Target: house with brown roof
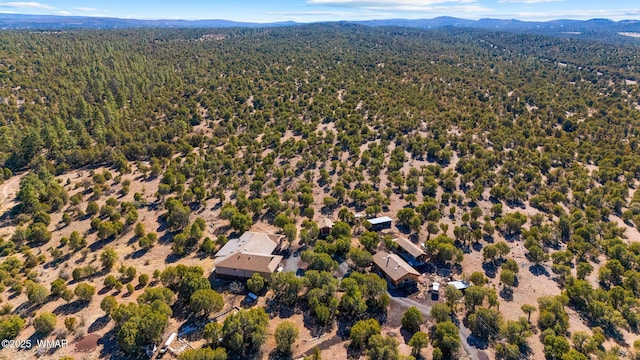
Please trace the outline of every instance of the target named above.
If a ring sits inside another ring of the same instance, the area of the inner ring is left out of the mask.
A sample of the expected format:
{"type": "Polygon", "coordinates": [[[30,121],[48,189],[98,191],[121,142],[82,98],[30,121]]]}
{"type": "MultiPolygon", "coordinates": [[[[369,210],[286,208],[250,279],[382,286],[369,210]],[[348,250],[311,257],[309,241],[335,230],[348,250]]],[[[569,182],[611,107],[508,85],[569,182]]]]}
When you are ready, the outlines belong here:
{"type": "Polygon", "coordinates": [[[281,262],[284,257],[272,253],[279,248],[284,238],[284,235],[279,235],[256,232],[245,232],[237,239],[231,239],[216,253],[214,262],[215,266],[214,271],[217,276],[224,277],[242,279],[249,279],[254,273],[258,273],[266,279],[270,279],[272,274],[277,271],[281,262]]]}
{"type": "Polygon", "coordinates": [[[392,239],[392,242],[396,244],[396,252],[411,265],[417,265],[426,261],[427,260],[427,256],[423,248],[419,245],[406,238],[400,237],[398,238],[392,239]]]}
{"type": "Polygon", "coordinates": [[[321,218],[318,225],[319,225],[320,237],[324,238],[330,235],[333,226],[333,222],[328,218],[325,217],[321,218]]]}
{"type": "Polygon", "coordinates": [[[227,256],[217,263],[215,270],[217,274],[223,277],[227,277],[243,279],[251,278],[254,273],[258,273],[264,278],[268,280],[271,276],[278,268],[282,260],[282,256],[276,255],[268,255],[245,253],[240,252],[227,256]]]}
{"type": "Polygon", "coordinates": [[[396,254],[391,254],[383,251],[376,253],[373,257],[373,261],[375,265],[388,281],[390,283],[394,286],[398,286],[410,283],[416,283],[420,275],[421,274],[396,254]]]}

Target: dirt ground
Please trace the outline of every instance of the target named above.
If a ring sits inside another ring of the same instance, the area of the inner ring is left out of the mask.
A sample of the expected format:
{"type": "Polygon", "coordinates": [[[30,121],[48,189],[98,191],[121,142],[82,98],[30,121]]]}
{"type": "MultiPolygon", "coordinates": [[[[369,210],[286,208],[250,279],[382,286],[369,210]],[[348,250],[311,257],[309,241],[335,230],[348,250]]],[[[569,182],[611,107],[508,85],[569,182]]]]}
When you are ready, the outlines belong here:
{"type": "MultiPolygon", "coordinates": [[[[36,280],[44,284],[49,284],[61,275],[69,275],[75,267],[88,264],[101,268],[97,253],[105,246],[113,246],[120,257],[114,271],[122,265],[135,267],[138,271],[132,284],[137,285],[137,277],[143,273],[151,276],[154,270],[175,265],[168,239],[162,240],[168,234],[158,219],[165,210],[155,197],[160,179],[144,179],[133,165],[133,171],[121,177],[131,181],[130,191],[125,195],[120,194],[122,183],[115,183],[113,179],[107,182],[107,190],[96,202],[102,206],[111,195],[119,201],[133,202],[135,193],[141,193],[143,206],[138,209],[138,221],[144,224],[147,231],[157,232],[161,240],[150,250],[145,252],[138,249],[132,226],[125,231],[124,235],[111,242],[98,242],[95,233],[90,233],[90,218],[75,220],[68,226],[62,224],[62,211],[52,215],[49,229],[53,236],[49,243],[33,250],[35,254],[47,254],[47,261],[51,260],[50,251],[60,245],[60,239],[67,237],[75,230],[86,235],[91,252],[80,251],[72,254],[61,264],[46,263],[37,268],[36,280]]],[[[118,292],[102,290],[105,273],[88,281],[96,287],[98,293],[89,304],[66,303],[61,299],[50,302],[35,311],[29,319],[44,311],[51,311],[59,315],[56,327],[50,338],[59,337],[70,339],[70,346],[51,353],[37,353],[41,359],[57,359],[65,354],[78,359],[95,359],[108,357],[108,349],[104,349],[102,341],[92,353],[77,353],[73,342],[92,332],[104,337],[113,327],[113,322],[108,322],[99,306],[102,298],[107,295],[114,295],[120,303],[134,301],[145,288],[137,286],[131,295],[125,290],[118,292]],[[73,333],[68,334],[64,327],[64,318],[76,316],[79,326],[73,333]]],[[[537,305],[536,298],[546,295],[558,295],[561,291],[550,270],[550,262],[543,265],[549,274],[535,274],[530,270],[531,264],[526,258],[522,240],[508,242],[511,252],[505,257],[515,259],[519,265],[518,284],[511,299],[500,299],[500,310],[506,320],[514,320],[525,315],[520,308],[524,304],[537,305]]],[[[281,321],[292,321],[298,325],[301,333],[293,346],[294,359],[308,354],[317,346],[321,348],[324,359],[346,359],[347,353],[346,342],[336,335],[337,327],[320,336],[315,336],[305,327],[303,313],[296,313],[285,319],[275,317],[269,323],[267,340],[262,349],[265,360],[276,346],[272,333],[281,321]]],[[[215,238],[219,233],[229,233],[227,222],[219,219],[218,200],[213,199],[191,216],[191,222],[197,217],[203,217],[208,224],[204,237],[215,238]]],[[[90,170],[84,169],[69,172],[58,178],[70,195],[85,192],[85,185],[92,183],[90,170]]],[[[399,340],[401,354],[409,355],[411,350],[406,343],[410,340],[400,330],[398,309],[389,309],[389,321],[383,325],[383,333],[399,340]]],[[[0,216],[16,205],[15,195],[19,187],[20,176],[16,176],[0,185],[0,216]]],[[[465,254],[461,274],[455,274],[455,278],[464,278],[475,271],[483,271],[482,247],[488,244],[483,240],[478,247],[465,254]]],[[[336,221],[337,209],[324,215],[322,201],[327,194],[322,187],[313,188],[315,217],[328,216],[336,221]]],[[[207,273],[213,266],[213,259],[194,253],[178,260],[180,264],[201,266],[207,273]]],[[[392,191],[390,198],[390,204],[380,216],[393,216],[407,204],[402,195],[392,191]]],[[[29,359],[36,356],[36,350],[20,351],[0,350],[0,358],[29,359]]],[[[528,338],[533,359],[544,358],[544,350],[538,335],[528,338]]],[[[570,332],[591,330],[575,312],[570,311],[570,332]]],[[[449,225],[447,235],[453,237],[453,228],[461,223],[462,212],[459,208],[452,218],[444,216],[440,222],[449,225]]],[[[11,237],[16,225],[5,221],[0,227],[0,236],[11,237]]],[[[400,171],[407,173],[411,167],[419,169],[429,163],[425,161],[409,160],[400,171]]],[[[278,232],[274,226],[259,222],[252,227],[253,231],[278,232]]],[[[22,294],[12,298],[5,292],[1,297],[16,305],[26,302],[26,295],[22,294]]],[[[506,212],[519,211],[529,216],[538,212],[526,204],[525,208],[510,209],[505,207],[506,212]]],[[[163,337],[165,338],[183,324],[173,318],[163,337]]],[[[29,322],[19,337],[25,339],[34,335],[33,326],[29,322]]],[[[380,192],[391,186],[385,174],[381,174],[380,192]]],[[[500,292],[501,286],[497,275],[487,284],[500,292]]],[[[434,276],[426,276],[420,285],[421,292],[434,280],[434,276]]],[[[84,211],[91,195],[88,190],[78,207],[84,211]]],[[[489,201],[481,200],[478,204],[486,214],[492,205],[489,201]]],[[[240,306],[239,299],[226,295],[229,306],[240,306]]],[[[640,236],[636,228],[626,232],[630,240],[640,236]]],[[[426,223],[419,236],[419,242],[424,242],[427,236],[426,223]]],[[[588,279],[597,286],[597,267],[588,279]]],[[[447,169],[454,169],[459,158],[454,155],[447,169]]],[[[626,342],[632,343],[635,335],[623,332],[626,342]]],[[[202,124],[197,130],[206,134],[211,130],[202,124]]],[[[422,351],[426,359],[430,359],[431,347],[422,351]]],[[[620,218],[613,216],[618,225],[627,227],[620,218]]],[[[264,306],[268,296],[261,298],[257,306],[264,306]]],[[[193,347],[201,346],[204,341],[191,341],[193,347]]],[[[538,314],[534,311],[530,321],[535,324],[538,314]]],[[[334,124],[327,124],[324,131],[334,130],[334,124]]],[[[497,232],[494,241],[505,241],[497,232]]],[[[418,192],[416,204],[422,202],[422,195],[418,192]]],[[[296,224],[301,225],[303,218],[298,216],[296,224]]],[[[94,172],[103,172],[105,168],[95,168],[94,172]]],[[[315,169],[315,178],[319,178],[319,169],[315,169]]],[[[608,340],[606,348],[615,344],[608,340]]],[[[286,137],[296,137],[289,131],[286,137]]],[[[445,207],[442,211],[447,215],[449,209],[445,207]]],[[[353,245],[360,243],[354,238],[353,245]]],[[[345,153],[343,161],[349,160],[345,153]]],[[[115,178],[117,172],[110,170],[115,178]]],[[[230,191],[224,195],[230,198],[230,191]]],[[[338,179],[334,173],[334,182],[338,179]]]]}

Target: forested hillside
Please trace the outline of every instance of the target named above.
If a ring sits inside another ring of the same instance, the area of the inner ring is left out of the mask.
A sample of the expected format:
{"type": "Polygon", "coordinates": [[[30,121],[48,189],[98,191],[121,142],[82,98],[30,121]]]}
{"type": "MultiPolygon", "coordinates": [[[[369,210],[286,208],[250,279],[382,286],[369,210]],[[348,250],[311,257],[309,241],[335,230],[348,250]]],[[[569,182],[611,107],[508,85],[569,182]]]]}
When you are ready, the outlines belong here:
{"type": "Polygon", "coordinates": [[[178,30],[162,29],[50,32],[0,31],[0,331],[3,339],[67,338],[71,345],[58,350],[0,348],[0,357],[86,358],[72,343],[94,332],[102,338],[91,358],[134,358],[185,324],[208,323],[188,339],[195,350],[184,351],[179,359],[323,357],[386,359],[413,358],[594,359],[640,358],[640,231],[640,107],[640,46],[468,29],[427,30],[335,24],[283,28],[178,30]],[[227,283],[210,277],[215,251],[247,230],[285,234],[289,256],[299,256],[299,265],[266,279],[227,283]],[[463,279],[473,284],[463,293],[448,286],[439,297],[395,296],[371,266],[373,253],[395,250],[392,238],[405,236],[425,249],[431,270],[422,273],[420,284],[443,278],[463,279]],[[267,304],[218,317],[213,314],[238,305],[245,286],[267,304]],[[386,215],[395,221],[391,230],[374,233],[364,218],[386,215]],[[320,239],[319,222],[323,216],[335,221],[330,236],[320,239]]]}

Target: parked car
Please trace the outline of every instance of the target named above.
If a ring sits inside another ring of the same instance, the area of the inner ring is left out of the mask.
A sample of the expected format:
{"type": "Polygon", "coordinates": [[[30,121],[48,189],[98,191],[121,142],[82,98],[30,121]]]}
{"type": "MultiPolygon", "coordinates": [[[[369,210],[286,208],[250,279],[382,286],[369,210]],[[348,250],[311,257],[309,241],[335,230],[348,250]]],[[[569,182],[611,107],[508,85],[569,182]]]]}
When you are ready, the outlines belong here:
{"type": "Polygon", "coordinates": [[[432,292],[437,294],[438,292],[439,294],[440,283],[438,282],[433,282],[432,285],[432,292]]]}

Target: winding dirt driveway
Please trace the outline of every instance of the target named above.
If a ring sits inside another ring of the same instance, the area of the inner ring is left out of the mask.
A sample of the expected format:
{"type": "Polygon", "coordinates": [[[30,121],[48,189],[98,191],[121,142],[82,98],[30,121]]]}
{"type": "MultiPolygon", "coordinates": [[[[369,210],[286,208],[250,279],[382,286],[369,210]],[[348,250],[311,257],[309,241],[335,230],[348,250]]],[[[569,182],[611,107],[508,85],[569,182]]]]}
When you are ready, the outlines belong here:
{"type": "Polygon", "coordinates": [[[11,208],[11,207],[7,205],[14,201],[14,198],[19,189],[21,179],[22,175],[18,176],[14,176],[0,185],[0,216],[4,214],[4,212],[11,208]]]}

